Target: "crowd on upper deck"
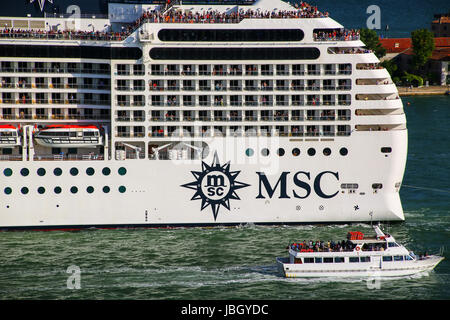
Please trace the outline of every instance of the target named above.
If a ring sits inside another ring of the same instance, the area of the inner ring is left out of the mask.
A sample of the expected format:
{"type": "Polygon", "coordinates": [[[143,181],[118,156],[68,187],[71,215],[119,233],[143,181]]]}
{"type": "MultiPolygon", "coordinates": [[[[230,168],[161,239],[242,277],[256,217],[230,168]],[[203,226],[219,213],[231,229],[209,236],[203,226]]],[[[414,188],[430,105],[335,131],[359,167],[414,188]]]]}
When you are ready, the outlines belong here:
{"type": "Polygon", "coordinates": [[[0,32],[0,38],[16,38],[20,39],[25,38],[50,39],[65,40],[86,40],[109,41],[122,41],[144,23],[238,23],[244,19],[280,19],[303,18],[319,18],[328,16],[328,12],[322,13],[316,7],[303,2],[295,6],[295,10],[268,10],[264,11],[252,9],[246,9],[240,8],[239,11],[227,13],[216,10],[211,10],[200,12],[195,12],[172,9],[174,1],[167,0],[166,4],[157,9],[144,12],[135,22],[127,27],[123,27],[121,32],[97,31],[65,30],[50,30],[18,29],[9,28],[6,26],[0,32]]]}
{"type": "Polygon", "coordinates": [[[291,249],[301,252],[334,252],[353,251],[356,245],[348,240],[336,241],[338,242],[332,241],[322,241],[318,240],[318,241],[309,240],[308,243],[305,239],[303,242],[295,243],[291,244],[291,249]]]}
{"type": "Polygon", "coordinates": [[[359,30],[349,29],[351,30],[345,29],[340,29],[336,30],[333,30],[328,32],[324,31],[315,32],[313,33],[313,37],[315,41],[344,41],[359,40],[360,36],[360,34],[359,30]]]}

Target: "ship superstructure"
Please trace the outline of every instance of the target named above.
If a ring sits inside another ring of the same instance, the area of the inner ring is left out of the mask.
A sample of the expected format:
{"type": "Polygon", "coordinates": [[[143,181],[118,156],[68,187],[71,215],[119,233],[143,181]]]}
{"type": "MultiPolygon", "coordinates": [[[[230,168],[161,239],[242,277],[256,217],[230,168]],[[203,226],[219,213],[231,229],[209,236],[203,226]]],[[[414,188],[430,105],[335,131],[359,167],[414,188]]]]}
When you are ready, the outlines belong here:
{"type": "Polygon", "coordinates": [[[229,3],[156,2],[141,6],[110,3],[108,18],[91,19],[66,17],[36,18],[2,18],[5,27],[0,33],[0,228],[54,228],[70,226],[147,226],[258,223],[300,223],[404,220],[399,193],[405,167],[407,150],[406,120],[396,87],[374,54],[365,48],[356,30],[348,30],[313,6],[303,3],[294,6],[282,1],[261,0],[229,3]]]}

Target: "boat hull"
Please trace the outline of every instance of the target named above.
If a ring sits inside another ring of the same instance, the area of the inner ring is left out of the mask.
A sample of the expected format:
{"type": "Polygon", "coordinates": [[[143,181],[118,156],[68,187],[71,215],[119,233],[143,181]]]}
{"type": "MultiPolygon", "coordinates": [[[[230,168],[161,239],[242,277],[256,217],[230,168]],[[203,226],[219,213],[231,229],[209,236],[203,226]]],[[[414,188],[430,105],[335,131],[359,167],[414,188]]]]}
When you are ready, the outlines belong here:
{"type": "Polygon", "coordinates": [[[410,276],[416,274],[433,270],[444,258],[439,256],[429,256],[423,260],[419,260],[404,262],[384,262],[380,265],[368,264],[353,266],[346,264],[336,267],[335,264],[331,264],[314,268],[303,264],[293,264],[289,263],[289,258],[277,258],[277,267],[280,274],[287,278],[326,278],[330,277],[337,278],[345,278],[352,277],[361,278],[394,277],[410,276]]]}

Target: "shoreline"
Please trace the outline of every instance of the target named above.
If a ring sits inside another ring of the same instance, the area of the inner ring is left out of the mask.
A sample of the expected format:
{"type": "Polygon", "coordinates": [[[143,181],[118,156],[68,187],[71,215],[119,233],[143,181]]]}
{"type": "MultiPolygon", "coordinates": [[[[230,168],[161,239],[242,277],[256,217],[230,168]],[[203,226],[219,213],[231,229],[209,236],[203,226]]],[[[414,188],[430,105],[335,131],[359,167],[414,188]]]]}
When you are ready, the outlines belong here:
{"type": "Polygon", "coordinates": [[[407,96],[426,95],[444,95],[449,91],[449,87],[447,86],[429,86],[427,87],[423,86],[421,87],[413,87],[412,89],[409,87],[398,87],[398,92],[399,96],[407,96]]]}

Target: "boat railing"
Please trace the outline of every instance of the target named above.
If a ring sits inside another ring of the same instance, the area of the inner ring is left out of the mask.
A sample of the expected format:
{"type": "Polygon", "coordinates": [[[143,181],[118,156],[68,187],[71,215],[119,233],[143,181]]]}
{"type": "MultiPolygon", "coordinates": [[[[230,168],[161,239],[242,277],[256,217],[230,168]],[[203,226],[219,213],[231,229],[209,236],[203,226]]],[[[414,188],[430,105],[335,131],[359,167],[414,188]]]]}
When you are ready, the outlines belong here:
{"type": "Polygon", "coordinates": [[[91,153],[93,154],[76,155],[72,154],[44,154],[34,155],[33,160],[36,161],[70,161],[91,160],[104,160],[104,156],[103,155],[95,154],[91,153]]]}

